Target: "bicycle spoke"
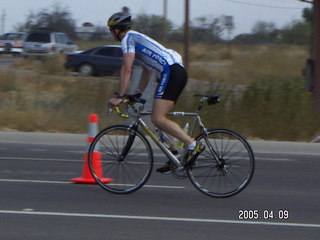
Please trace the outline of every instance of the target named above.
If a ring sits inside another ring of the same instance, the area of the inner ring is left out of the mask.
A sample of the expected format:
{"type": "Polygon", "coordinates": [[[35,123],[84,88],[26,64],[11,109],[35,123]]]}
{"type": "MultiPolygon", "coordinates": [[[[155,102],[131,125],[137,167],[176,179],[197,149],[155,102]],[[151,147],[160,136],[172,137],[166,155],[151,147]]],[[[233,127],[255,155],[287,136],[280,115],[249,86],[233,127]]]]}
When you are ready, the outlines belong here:
{"type": "MultiPolygon", "coordinates": [[[[130,128],[127,126],[121,125],[117,125],[106,129],[99,133],[90,147],[90,152],[99,151],[101,154],[101,165],[103,176],[113,179],[111,183],[102,183],[96,173],[94,176],[101,187],[106,190],[115,193],[129,193],[137,190],[142,187],[149,177],[152,171],[153,161],[153,157],[152,150],[148,141],[141,133],[137,132],[135,138],[130,138],[130,128]]],[[[89,158],[90,169],[94,172],[93,165],[89,158]]]]}
{"type": "MultiPolygon", "coordinates": [[[[188,170],[188,175],[192,183],[202,192],[210,196],[217,197],[227,197],[235,195],[244,189],[251,179],[254,169],[254,157],[251,149],[248,143],[239,135],[229,130],[223,129],[216,129],[208,132],[208,142],[206,139],[206,150],[200,154],[194,166],[188,170]],[[212,148],[215,149],[211,151],[207,150],[212,148]]],[[[199,140],[202,140],[203,136],[199,140]]]]}

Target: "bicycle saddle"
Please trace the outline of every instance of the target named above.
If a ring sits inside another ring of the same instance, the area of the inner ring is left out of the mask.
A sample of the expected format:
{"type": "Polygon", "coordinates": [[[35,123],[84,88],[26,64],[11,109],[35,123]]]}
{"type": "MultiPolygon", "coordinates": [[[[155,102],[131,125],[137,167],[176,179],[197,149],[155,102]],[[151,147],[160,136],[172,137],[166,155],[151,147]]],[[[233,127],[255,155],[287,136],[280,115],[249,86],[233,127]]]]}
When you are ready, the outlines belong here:
{"type": "Polygon", "coordinates": [[[220,102],[220,98],[219,95],[215,94],[197,94],[193,96],[199,97],[206,98],[208,105],[210,105],[215,104],[220,102]]]}

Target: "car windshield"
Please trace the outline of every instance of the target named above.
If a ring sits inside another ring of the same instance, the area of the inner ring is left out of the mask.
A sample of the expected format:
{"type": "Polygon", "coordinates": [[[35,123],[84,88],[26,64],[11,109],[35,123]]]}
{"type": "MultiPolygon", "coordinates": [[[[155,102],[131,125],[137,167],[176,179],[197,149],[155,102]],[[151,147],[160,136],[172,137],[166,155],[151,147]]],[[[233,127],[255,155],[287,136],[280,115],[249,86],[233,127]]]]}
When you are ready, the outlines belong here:
{"type": "Polygon", "coordinates": [[[82,52],[81,54],[92,54],[92,52],[97,51],[95,50],[99,48],[93,48],[82,52]]]}
{"type": "Polygon", "coordinates": [[[29,34],[29,35],[26,40],[28,42],[37,42],[46,43],[50,43],[50,34],[48,33],[33,33],[29,34]]]}
{"type": "Polygon", "coordinates": [[[22,39],[23,34],[15,33],[8,33],[10,34],[5,34],[4,36],[4,40],[17,40],[22,39]]]}

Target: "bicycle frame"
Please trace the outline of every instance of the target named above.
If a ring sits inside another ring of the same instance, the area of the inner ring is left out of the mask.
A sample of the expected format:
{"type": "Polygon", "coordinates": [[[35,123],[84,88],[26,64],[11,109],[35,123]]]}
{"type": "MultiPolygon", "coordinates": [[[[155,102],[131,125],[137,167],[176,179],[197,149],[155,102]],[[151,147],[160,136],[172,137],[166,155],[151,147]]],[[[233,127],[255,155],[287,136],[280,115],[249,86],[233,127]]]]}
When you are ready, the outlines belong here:
{"type": "MultiPolygon", "coordinates": [[[[137,126],[141,126],[144,131],[153,141],[163,152],[178,168],[177,170],[178,170],[183,167],[183,163],[178,160],[177,158],[166,146],[148,126],[144,120],[143,121],[142,116],[150,116],[152,112],[150,111],[141,111],[143,107],[143,106],[138,109],[138,110],[133,107],[135,106],[129,105],[137,114],[134,118],[133,122],[130,126],[131,129],[137,129],[137,126]]],[[[196,112],[170,112],[169,115],[174,116],[187,116],[194,117],[193,122],[190,129],[190,135],[193,136],[195,129],[196,125],[199,126],[200,131],[201,135],[206,135],[207,130],[203,124],[201,118],[199,114],[203,103],[203,100],[201,100],[196,112]]],[[[183,155],[186,154],[186,147],[183,154],[183,155]]],[[[214,149],[209,149],[212,151],[215,153],[214,149]]],[[[123,115],[122,113],[122,117],[126,117],[123,115]]],[[[118,113],[120,112],[117,109],[118,113]]],[[[208,141],[207,138],[206,141],[208,141]]]]}

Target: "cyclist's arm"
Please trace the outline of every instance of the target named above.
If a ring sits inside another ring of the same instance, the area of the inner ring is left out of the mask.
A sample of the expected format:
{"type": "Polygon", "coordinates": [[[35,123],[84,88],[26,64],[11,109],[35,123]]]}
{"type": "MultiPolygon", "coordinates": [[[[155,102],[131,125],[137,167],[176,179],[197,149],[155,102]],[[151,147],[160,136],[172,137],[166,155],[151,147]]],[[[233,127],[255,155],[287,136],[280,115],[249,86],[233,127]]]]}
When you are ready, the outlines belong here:
{"type": "MultiPolygon", "coordinates": [[[[120,72],[120,81],[118,91],[119,96],[123,96],[125,95],[130,82],[132,70],[132,68],[135,56],[135,53],[126,53],[125,55],[124,53],[124,58],[122,66],[120,72]]],[[[113,108],[121,103],[121,98],[117,97],[113,97],[109,99],[108,102],[109,107],[113,108]]]]}
{"type": "Polygon", "coordinates": [[[144,92],[144,91],[148,84],[150,80],[152,73],[152,72],[145,67],[144,66],[142,67],[143,69],[140,81],[137,88],[136,93],[140,93],[144,92]]]}
{"type": "Polygon", "coordinates": [[[129,52],[131,53],[128,53],[124,54],[124,58],[122,66],[120,72],[120,83],[118,92],[120,96],[124,96],[125,95],[130,82],[132,70],[133,65],[135,57],[135,53],[129,52]]]}

